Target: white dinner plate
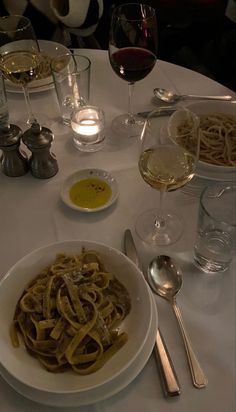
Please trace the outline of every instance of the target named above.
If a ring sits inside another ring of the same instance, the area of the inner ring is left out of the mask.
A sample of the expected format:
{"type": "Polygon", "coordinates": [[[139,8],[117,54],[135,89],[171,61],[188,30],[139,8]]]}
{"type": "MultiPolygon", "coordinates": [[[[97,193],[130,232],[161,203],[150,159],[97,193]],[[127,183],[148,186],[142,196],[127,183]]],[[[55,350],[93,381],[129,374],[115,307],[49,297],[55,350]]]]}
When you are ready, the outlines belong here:
{"type": "MultiPolygon", "coordinates": [[[[197,177],[208,180],[213,181],[236,182],[236,167],[216,165],[205,162],[199,160],[197,167],[196,173],[195,173],[197,177]]],[[[199,101],[201,102],[188,103],[187,108],[197,115],[203,115],[207,113],[220,113],[233,116],[236,118],[236,104],[231,102],[213,101],[199,101]]],[[[181,110],[174,113],[170,118],[168,122],[168,127],[170,132],[175,133],[179,123],[182,121],[182,112],[181,110]]]]}
{"type": "Polygon", "coordinates": [[[109,382],[98,388],[84,393],[76,394],[58,394],[39,391],[24,384],[19,381],[12,376],[0,365],[0,374],[3,378],[12,388],[25,397],[36,402],[46,405],[61,407],[73,407],[92,404],[108,398],[119,392],[130,384],[142,370],[148,361],[154,346],[158,322],[157,310],[155,300],[151,291],[149,290],[152,306],[149,332],[144,346],[135,360],[121,375],[111,382],[109,382]]]}
{"type": "Polygon", "coordinates": [[[206,170],[199,165],[197,168],[195,175],[201,179],[212,181],[225,182],[236,182],[236,170],[231,172],[231,173],[215,172],[207,170],[206,170]]]}
{"type": "Polygon", "coordinates": [[[117,199],[119,194],[117,181],[110,173],[104,170],[100,169],[82,169],[68,176],[64,181],[62,185],[60,195],[61,193],[61,198],[65,204],[71,208],[80,212],[84,212],[88,213],[97,212],[105,209],[111,206],[117,199]],[[101,180],[107,183],[110,187],[111,191],[111,195],[107,202],[103,205],[99,207],[93,208],[86,208],[78,206],[72,202],[71,198],[69,193],[71,188],[75,183],[85,179],[90,179],[88,178],[93,178],[101,180]]]}
{"type": "MultiPolygon", "coordinates": [[[[63,45],[62,44],[46,40],[38,40],[39,45],[40,49],[41,52],[46,54],[52,58],[57,56],[61,54],[69,53],[69,49],[67,48],[63,45]]],[[[53,79],[51,75],[43,79],[35,80],[34,80],[28,84],[28,88],[30,92],[41,92],[49,90],[53,88],[54,86],[53,79]]],[[[19,93],[23,93],[22,87],[13,83],[8,80],[5,81],[6,89],[9,92],[19,93]]]]}
{"type": "Polygon", "coordinates": [[[152,303],[148,287],[141,272],[125,255],[116,249],[101,243],[82,240],[73,240],[71,241],[57,242],[35,250],[17,262],[7,273],[0,283],[0,362],[5,369],[20,382],[37,391],[63,396],[72,394],[83,397],[88,392],[93,392],[117,379],[135,361],[146,342],[149,332],[151,323],[152,303]],[[44,268],[51,264],[59,253],[70,255],[80,254],[82,249],[95,250],[100,256],[108,271],[114,274],[127,290],[130,296],[131,304],[131,310],[119,327],[119,331],[126,331],[128,335],[128,341],[104,366],[97,371],[88,375],[79,375],[70,370],[64,373],[57,373],[53,374],[44,369],[35,358],[29,355],[23,344],[16,348],[12,345],[9,333],[9,328],[13,318],[16,304],[26,286],[44,268]]]}
{"type": "MultiPolygon", "coordinates": [[[[196,176],[197,176],[203,179],[207,179],[213,181],[219,181],[236,182],[236,167],[232,167],[216,165],[201,161],[200,160],[197,167],[196,176]]],[[[212,101],[208,101],[191,103],[188,104],[188,108],[192,111],[199,115],[207,113],[212,113],[216,112],[218,113],[227,114],[236,117],[236,103],[217,101],[212,101]]]]}

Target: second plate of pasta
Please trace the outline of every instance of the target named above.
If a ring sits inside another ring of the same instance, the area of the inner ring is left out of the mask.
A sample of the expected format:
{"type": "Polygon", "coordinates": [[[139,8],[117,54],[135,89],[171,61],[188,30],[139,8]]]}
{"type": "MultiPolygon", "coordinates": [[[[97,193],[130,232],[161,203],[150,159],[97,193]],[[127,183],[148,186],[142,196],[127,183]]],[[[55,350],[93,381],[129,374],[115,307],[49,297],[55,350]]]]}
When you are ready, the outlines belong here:
{"type": "MultiPolygon", "coordinates": [[[[190,103],[187,108],[195,113],[199,118],[200,151],[198,167],[196,174],[200,177],[220,180],[221,178],[225,180],[234,180],[236,171],[236,104],[229,102],[217,102],[207,101],[207,102],[190,103]]],[[[169,121],[168,128],[170,134],[178,133],[178,129],[185,130],[187,137],[188,131],[188,125],[183,121],[176,111],[177,114],[172,115],[169,121]]],[[[188,141],[186,137],[186,145],[188,141]]]]}

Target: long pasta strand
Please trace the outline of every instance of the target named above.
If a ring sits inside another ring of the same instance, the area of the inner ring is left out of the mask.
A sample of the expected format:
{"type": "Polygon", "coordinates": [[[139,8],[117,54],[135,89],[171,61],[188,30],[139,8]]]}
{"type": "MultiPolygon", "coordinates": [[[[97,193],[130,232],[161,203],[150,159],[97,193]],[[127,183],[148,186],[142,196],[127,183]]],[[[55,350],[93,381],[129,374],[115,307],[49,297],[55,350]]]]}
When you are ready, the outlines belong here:
{"type": "MultiPolygon", "coordinates": [[[[236,116],[233,116],[220,113],[212,113],[199,116],[200,120],[199,132],[200,134],[200,152],[199,159],[207,163],[224,166],[229,166],[236,167],[236,116]]],[[[182,135],[182,142],[185,147],[191,150],[191,141],[192,137],[190,134],[190,129],[188,124],[186,121],[178,126],[178,133],[182,135]]]]}

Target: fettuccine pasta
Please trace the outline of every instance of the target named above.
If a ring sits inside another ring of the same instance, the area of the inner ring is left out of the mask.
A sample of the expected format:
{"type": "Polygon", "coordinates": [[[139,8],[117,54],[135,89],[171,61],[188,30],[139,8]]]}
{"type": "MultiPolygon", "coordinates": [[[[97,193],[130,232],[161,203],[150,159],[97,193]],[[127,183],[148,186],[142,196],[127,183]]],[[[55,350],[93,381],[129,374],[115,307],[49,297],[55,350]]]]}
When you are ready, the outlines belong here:
{"type": "Polygon", "coordinates": [[[45,53],[40,53],[40,61],[37,72],[37,79],[44,79],[50,76],[51,74],[51,67],[50,67],[52,59],[50,56],[45,53]]]}
{"type": "MultiPolygon", "coordinates": [[[[199,116],[200,120],[200,125],[199,129],[200,137],[200,151],[199,158],[200,160],[211,164],[236,167],[236,116],[228,115],[220,113],[210,113],[212,114],[201,115],[199,116]]],[[[178,132],[183,136],[182,141],[187,149],[191,151],[192,137],[189,133],[189,127],[187,122],[183,122],[178,128],[178,132]]]]}
{"type": "Polygon", "coordinates": [[[104,263],[95,251],[87,251],[83,249],[80,255],[70,256],[63,254],[58,255],[53,263],[42,271],[25,289],[17,304],[10,332],[12,342],[15,347],[20,346],[19,337],[23,339],[27,351],[39,361],[49,372],[60,372],[70,368],[79,374],[83,375],[98,371],[127,341],[128,337],[126,332],[119,333],[117,328],[130,311],[131,303],[128,292],[125,288],[112,273],[106,271],[104,263]]]}

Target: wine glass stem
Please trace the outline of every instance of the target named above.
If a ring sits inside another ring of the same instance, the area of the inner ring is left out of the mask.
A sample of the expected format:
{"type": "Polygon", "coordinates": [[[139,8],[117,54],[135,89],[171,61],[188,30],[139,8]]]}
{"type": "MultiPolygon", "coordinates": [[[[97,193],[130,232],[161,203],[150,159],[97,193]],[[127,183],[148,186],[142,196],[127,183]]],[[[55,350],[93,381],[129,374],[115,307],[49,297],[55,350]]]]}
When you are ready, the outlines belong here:
{"type": "Polygon", "coordinates": [[[129,82],[128,85],[129,102],[128,115],[128,122],[129,124],[133,124],[135,123],[135,119],[133,111],[133,100],[134,86],[134,82],[129,82]]]}
{"type": "Polygon", "coordinates": [[[37,120],[34,115],[32,110],[30,102],[29,93],[27,85],[23,85],[22,87],[23,89],[26,105],[28,114],[28,118],[27,123],[30,125],[37,121],[37,120]]]}
{"type": "Polygon", "coordinates": [[[158,230],[162,229],[165,225],[165,220],[164,216],[163,209],[164,200],[166,192],[161,190],[160,193],[159,208],[158,215],[156,217],[155,222],[155,226],[158,230]]]}

